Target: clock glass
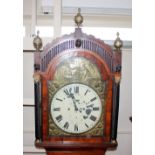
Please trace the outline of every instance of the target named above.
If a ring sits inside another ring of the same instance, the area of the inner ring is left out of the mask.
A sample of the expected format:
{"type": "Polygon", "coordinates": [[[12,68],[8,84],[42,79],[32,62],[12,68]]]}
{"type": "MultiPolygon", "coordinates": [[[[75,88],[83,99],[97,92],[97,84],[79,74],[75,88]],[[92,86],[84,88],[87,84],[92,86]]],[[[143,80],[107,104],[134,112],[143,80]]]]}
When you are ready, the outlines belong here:
{"type": "Polygon", "coordinates": [[[86,132],[96,126],[101,117],[102,111],[102,104],[99,96],[94,89],[89,86],[86,85],[81,83],[72,83],[64,86],[57,90],[57,91],[54,95],[51,101],[50,108],[50,114],[53,121],[59,129],[60,129],[65,132],[72,134],[78,134],[86,132]]]}

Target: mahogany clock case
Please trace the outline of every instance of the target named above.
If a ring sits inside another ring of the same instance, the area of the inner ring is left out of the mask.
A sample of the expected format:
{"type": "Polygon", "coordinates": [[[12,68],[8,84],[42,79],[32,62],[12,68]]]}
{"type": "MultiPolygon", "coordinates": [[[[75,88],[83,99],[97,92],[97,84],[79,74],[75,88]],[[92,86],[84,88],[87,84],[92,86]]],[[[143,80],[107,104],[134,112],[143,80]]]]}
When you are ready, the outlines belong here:
{"type": "Polygon", "coordinates": [[[112,50],[112,48],[101,40],[95,38],[95,37],[87,35],[82,32],[80,28],[76,28],[74,33],[67,35],[61,37],[48,44],[44,47],[43,52],[35,52],[35,71],[40,77],[40,81],[35,82],[35,116],[36,146],[43,147],[47,150],[53,149],[54,150],[67,150],[90,149],[105,150],[109,147],[117,147],[117,140],[116,142],[117,135],[117,121],[118,117],[119,97],[119,82],[115,80],[120,76],[121,70],[121,52],[116,50],[112,50]],[[66,85],[73,83],[78,83],[86,85],[92,88],[98,94],[102,104],[102,113],[100,118],[94,127],[88,131],[83,133],[78,134],[74,134],[66,132],[60,129],[54,122],[51,116],[50,107],[51,109],[51,104],[54,94],[61,88],[66,85]]]}

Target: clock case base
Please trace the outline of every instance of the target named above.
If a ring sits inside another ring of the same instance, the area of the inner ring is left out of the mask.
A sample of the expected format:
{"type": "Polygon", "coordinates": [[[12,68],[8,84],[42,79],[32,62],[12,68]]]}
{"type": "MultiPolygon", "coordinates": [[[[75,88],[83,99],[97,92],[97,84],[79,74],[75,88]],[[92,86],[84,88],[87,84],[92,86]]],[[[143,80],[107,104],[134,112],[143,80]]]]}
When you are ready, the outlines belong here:
{"type": "Polygon", "coordinates": [[[36,147],[41,148],[45,148],[46,150],[47,155],[104,155],[107,149],[115,149],[117,146],[117,141],[115,141],[111,142],[102,144],[97,144],[79,143],[65,143],[67,144],[59,143],[54,143],[38,142],[35,143],[36,147]]]}
{"type": "Polygon", "coordinates": [[[88,150],[86,150],[84,151],[65,151],[67,152],[63,151],[62,152],[60,151],[49,151],[45,152],[48,154],[46,155],[104,155],[105,154],[105,150],[100,150],[102,151],[98,150],[92,150],[94,151],[90,150],[87,151],[88,150]]]}

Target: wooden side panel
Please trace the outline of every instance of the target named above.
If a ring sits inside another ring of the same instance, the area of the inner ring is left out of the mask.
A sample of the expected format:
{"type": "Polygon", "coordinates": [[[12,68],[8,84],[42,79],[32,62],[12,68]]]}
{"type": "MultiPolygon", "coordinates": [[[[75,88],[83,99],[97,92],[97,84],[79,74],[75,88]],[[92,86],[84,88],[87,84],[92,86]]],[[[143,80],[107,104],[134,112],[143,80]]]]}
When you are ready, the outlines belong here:
{"type": "Polygon", "coordinates": [[[43,122],[42,126],[43,140],[44,142],[47,138],[47,133],[48,123],[47,125],[48,119],[48,103],[47,105],[48,101],[48,95],[47,82],[46,78],[42,76],[42,91],[41,89],[42,93],[41,92],[42,96],[42,122],[43,122]]]}
{"type": "Polygon", "coordinates": [[[107,87],[108,91],[107,89],[106,101],[106,105],[105,110],[106,108],[105,121],[106,125],[105,132],[105,141],[110,141],[111,127],[111,122],[112,108],[112,80],[111,78],[108,82],[108,89],[107,87]]]}

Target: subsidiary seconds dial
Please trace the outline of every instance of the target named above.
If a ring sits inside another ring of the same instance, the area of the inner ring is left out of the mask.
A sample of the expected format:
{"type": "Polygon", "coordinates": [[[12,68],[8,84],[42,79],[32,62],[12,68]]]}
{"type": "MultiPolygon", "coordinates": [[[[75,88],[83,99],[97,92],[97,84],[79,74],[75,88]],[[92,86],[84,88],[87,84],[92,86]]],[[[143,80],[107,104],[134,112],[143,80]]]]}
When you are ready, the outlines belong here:
{"type": "Polygon", "coordinates": [[[97,93],[90,87],[86,85],[77,83],[75,84],[69,84],[64,86],[57,91],[53,97],[51,104],[50,110],[52,119],[57,126],[59,128],[67,133],[78,134],[89,131],[90,130],[94,127],[95,127],[99,120],[101,116],[102,110],[102,106],[101,101],[97,93]]]}

